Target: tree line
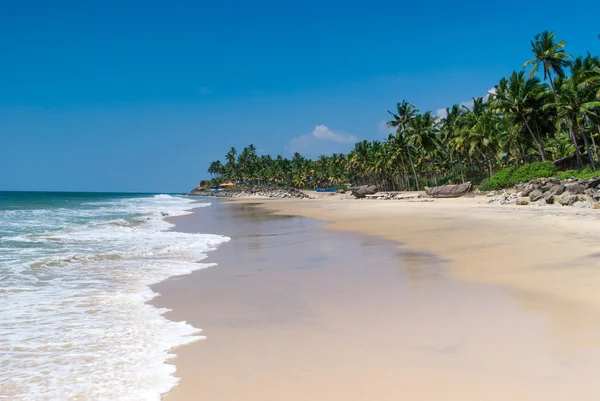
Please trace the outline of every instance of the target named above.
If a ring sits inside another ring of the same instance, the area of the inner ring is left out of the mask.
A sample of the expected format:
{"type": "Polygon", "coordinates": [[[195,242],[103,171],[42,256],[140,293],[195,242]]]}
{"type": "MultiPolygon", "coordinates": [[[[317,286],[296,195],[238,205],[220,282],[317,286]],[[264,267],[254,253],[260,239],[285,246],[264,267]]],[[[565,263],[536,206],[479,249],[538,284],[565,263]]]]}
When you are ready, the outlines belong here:
{"type": "Polygon", "coordinates": [[[420,189],[424,186],[471,181],[478,182],[505,167],[570,157],[581,169],[588,164],[595,171],[599,161],[598,143],[600,136],[600,58],[589,53],[575,57],[565,51],[565,41],[558,41],[553,31],[545,31],[535,36],[531,43],[533,58],[525,62],[521,69],[504,78],[485,96],[474,98],[471,106],[455,105],[447,108],[442,118],[429,111],[421,112],[412,104],[404,100],[397,104],[395,110],[387,112],[391,115],[387,125],[396,131],[385,140],[362,141],[355,144],[354,149],[347,154],[324,155],[315,160],[307,159],[296,152],[291,159],[280,156],[258,155],[255,146],[251,145],[238,152],[232,147],[227,154],[224,161],[212,161],[208,170],[216,182],[231,180],[253,183],[277,183],[303,188],[334,186],[347,183],[358,184],[377,184],[381,189],[394,190],[420,189]]]}

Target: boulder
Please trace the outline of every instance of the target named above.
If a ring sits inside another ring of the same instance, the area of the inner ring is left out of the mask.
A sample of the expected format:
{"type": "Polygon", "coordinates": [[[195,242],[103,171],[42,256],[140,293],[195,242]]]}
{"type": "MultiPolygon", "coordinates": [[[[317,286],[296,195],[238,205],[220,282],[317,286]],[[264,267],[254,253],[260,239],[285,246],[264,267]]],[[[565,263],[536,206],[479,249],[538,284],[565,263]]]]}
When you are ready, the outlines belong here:
{"type": "Polygon", "coordinates": [[[528,196],[531,192],[535,190],[537,188],[531,183],[529,183],[524,186],[521,192],[521,195],[524,197],[528,196]]]}
{"type": "Polygon", "coordinates": [[[526,205],[530,205],[531,201],[532,200],[528,197],[521,197],[516,199],[516,205],[522,205],[520,206],[526,205]]]}
{"type": "Polygon", "coordinates": [[[534,202],[542,198],[543,197],[543,193],[541,190],[537,189],[536,189],[531,192],[528,195],[531,200],[532,201],[534,202]]]}
{"type": "Polygon", "coordinates": [[[578,208],[590,208],[592,205],[588,202],[582,201],[578,201],[572,204],[574,205],[571,206],[578,208]]]}
{"type": "Polygon", "coordinates": [[[577,196],[573,194],[572,194],[568,191],[567,191],[562,194],[554,197],[554,201],[559,204],[565,206],[570,206],[578,200],[577,196]]]}
{"type": "Polygon", "coordinates": [[[598,188],[600,185],[600,178],[595,178],[597,179],[592,179],[588,181],[587,187],[590,188],[598,188]]]}
{"type": "Polygon", "coordinates": [[[565,185],[565,189],[572,194],[583,194],[585,190],[585,187],[577,182],[575,183],[565,185]]]}
{"type": "Polygon", "coordinates": [[[549,191],[547,192],[545,192],[543,198],[547,204],[553,204],[555,199],[555,195],[549,191]]]}
{"type": "Polygon", "coordinates": [[[553,195],[561,195],[565,190],[565,186],[559,183],[560,184],[555,184],[547,191],[549,192],[553,195]]]}

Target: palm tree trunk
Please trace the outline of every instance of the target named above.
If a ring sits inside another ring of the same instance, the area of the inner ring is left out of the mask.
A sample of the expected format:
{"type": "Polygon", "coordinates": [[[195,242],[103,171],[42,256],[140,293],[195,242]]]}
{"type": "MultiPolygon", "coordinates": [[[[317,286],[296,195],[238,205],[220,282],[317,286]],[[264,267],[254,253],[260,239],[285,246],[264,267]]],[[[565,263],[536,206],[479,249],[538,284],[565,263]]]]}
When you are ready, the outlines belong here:
{"type": "Polygon", "coordinates": [[[416,187],[417,191],[420,191],[420,189],[417,175],[416,170],[414,164],[412,160],[412,156],[410,155],[410,151],[407,145],[406,148],[409,160],[413,173],[416,187]]]}
{"type": "Polygon", "coordinates": [[[531,128],[523,115],[521,115],[522,119],[532,138],[536,144],[540,153],[540,155],[543,161],[547,160],[546,159],[545,152],[543,148],[543,144],[541,142],[536,136],[531,128]]]}
{"type": "Polygon", "coordinates": [[[465,183],[465,179],[464,175],[463,166],[460,156],[460,154],[457,154],[458,163],[459,165],[459,169],[461,177],[462,183],[465,183]]]}
{"type": "Polygon", "coordinates": [[[592,155],[591,149],[589,145],[589,142],[586,135],[585,130],[582,130],[583,140],[584,138],[584,144],[585,148],[590,160],[592,167],[592,168],[595,172],[596,169],[595,164],[595,159],[594,155],[592,155]]]}
{"type": "Polygon", "coordinates": [[[573,127],[572,121],[568,117],[566,118],[571,138],[575,147],[575,153],[577,161],[578,166],[581,168],[583,167],[583,162],[580,154],[578,145],[575,133],[573,127]]]}
{"type": "MultiPolygon", "coordinates": [[[[594,152],[594,157],[596,161],[599,161],[598,157],[598,153],[597,146],[595,141],[594,136],[592,133],[591,136],[594,152]]],[[[600,125],[597,125],[598,132],[600,135],[600,125]]]]}

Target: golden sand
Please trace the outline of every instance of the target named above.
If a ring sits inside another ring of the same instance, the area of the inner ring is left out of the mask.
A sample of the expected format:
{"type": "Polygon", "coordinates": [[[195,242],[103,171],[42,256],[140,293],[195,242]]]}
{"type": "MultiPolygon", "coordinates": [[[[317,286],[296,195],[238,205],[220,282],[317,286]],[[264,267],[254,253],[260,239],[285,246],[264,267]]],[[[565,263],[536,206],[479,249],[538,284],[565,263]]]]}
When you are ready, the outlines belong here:
{"type": "MultiPolygon", "coordinates": [[[[222,230],[237,230],[243,233],[209,257],[220,265],[157,285],[161,296],[156,303],[174,309],[167,317],[203,328],[208,339],[174,350],[179,383],[164,400],[255,401],[405,400],[426,401],[518,401],[600,400],[597,378],[600,363],[600,213],[591,210],[490,206],[478,199],[438,200],[428,203],[393,201],[355,201],[335,197],[325,200],[261,200],[262,207],[287,215],[297,215],[330,222],[324,229],[298,219],[270,220],[254,207],[231,206],[236,219],[221,217],[222,230]],[[364,235],[345,234],[338,231],[350,231],[364,235]],[[431,253],[445,260],[442,264],[431,253]]],[[[206,231],[208,214],[182,219],[178,229],[206,231]]]]}

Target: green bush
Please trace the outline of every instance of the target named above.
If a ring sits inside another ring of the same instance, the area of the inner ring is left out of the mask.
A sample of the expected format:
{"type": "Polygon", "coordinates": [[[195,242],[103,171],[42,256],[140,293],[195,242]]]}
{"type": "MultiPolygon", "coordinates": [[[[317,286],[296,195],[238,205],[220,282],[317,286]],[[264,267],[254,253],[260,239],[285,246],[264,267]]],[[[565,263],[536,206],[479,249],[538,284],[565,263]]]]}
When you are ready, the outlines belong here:
{"type": "Polygon", "coordinates": [[[489,180],[490,189],[498,189],[506,187],[511,185],[511,178],[514,173],[517,169],[514,167],[508,167],[494,174],[489,180]]]}
{"type": "Polygon", "coordinates": [[[484,191],[488,191],[496,189],[494,188],[493,188],[490,182],[490,180],[491,179],[487,178],[481,181],[481,182],[477,187],[479,190],[484,191]]]}
{"type": "Polygon", "coordinates": [[[532,179],[550,177],[556,175],[556,167],[550,162],[535,162],[529,164],[523,165],[518,168],[514,167],[509,167],[497,172],[490,178],[482,181],[478,188],[481,190],[496,190],[508,187],[522,182],[526,182],[532,179]]]}
{"type": "Polygon", "coordinates": [[[533,162],[535,163],[526,164],[522,166],[515,170],[510,179],[510,185],[514,185],[522,182],[526,182],[532,179],[539,178],[546,178],[555,175],[557,171],[555,167],[552,162],[533,162]]]}
{"type": "Polygon", "coordinates": [[[595,178],[600,176],[600,171],[593,171],[590,166],[583,168],[584,169],[561,172],[557,174],[558,178],[563,179],[573,178],[586,179],[595,178]]]}

